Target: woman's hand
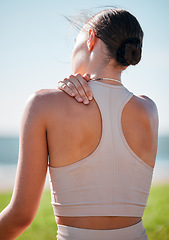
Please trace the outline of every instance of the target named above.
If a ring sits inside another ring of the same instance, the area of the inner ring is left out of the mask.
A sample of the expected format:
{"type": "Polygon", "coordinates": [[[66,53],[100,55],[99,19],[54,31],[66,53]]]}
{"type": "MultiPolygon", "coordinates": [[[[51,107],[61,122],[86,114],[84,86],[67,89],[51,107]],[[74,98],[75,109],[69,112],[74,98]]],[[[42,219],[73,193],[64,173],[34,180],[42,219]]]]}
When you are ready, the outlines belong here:
{"type": "Polygon", "coordinates": [[[59,81],[58,84],[58,89],[62,90],[63,91],[72,97],[76,97],[75,98],[78,102],[82,102],[87,105],[88,103],[89,105],[89,101],[93,99],[91,90],[87,82],[88,81],[90,80],[90,75],[88,74],[84,74],[83,76],[80,74],[76,74],[74,75],[70,75],[67,79],[66,77],[63,81],[59,81]]]}

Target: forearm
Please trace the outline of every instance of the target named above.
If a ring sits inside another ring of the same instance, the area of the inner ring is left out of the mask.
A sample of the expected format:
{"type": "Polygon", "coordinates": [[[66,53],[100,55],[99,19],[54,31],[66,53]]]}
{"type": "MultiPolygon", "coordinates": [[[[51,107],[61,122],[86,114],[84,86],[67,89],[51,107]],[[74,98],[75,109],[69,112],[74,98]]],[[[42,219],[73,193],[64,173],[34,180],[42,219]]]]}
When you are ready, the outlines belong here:
{"type": "Polygon", "coordinates": [[[0,214],[0,239],[7,240],[12,240],[16,239],[30,224],[32,222],[25,219],[21,219],[21,213],[20,213],[13,209],[11,205],[9,204],[0,214]]]}

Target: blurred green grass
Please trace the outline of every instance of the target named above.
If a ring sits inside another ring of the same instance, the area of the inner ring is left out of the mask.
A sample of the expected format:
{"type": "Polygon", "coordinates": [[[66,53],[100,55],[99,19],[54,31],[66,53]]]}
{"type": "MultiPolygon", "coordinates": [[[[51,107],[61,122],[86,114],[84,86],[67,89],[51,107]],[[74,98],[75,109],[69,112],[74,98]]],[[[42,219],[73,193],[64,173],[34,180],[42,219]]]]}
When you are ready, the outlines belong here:
{"type": "Polygon", "coordinates": [[[152,186],[149,197],[146,209],[144,214],[143,221],[144,226],[146,229],[149,240],[169,240],[169,185],[160,185],[158,186],[152,186]]]}
{"type": "MultiPolygon", "coordinates": [[[[146,229],[149,240],[169,240],[169,185],[156,185],[152,186],[149,197],[148,202],[143,219],[143,224],[146,229]]],[[[37,240],[51,240],[56,239],[57,226],[56,225],[53,213],[53,210],[50,203],[50,193],[47,189],[43,194],[39,210],[32,224],[21,236],[16,239],[21,240],[26,240],[30,239],[37,240]]],[[[11,197],[11,193],[0,193],[0,212],[9,202],[11,197]]]]}

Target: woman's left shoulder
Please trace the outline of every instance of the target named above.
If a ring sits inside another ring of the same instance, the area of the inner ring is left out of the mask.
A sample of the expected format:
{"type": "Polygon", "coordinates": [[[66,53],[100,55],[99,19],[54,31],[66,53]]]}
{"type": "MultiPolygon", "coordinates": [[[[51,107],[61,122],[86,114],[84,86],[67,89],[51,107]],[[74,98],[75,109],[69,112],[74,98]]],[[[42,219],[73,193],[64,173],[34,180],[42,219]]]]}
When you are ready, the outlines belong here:
{"type": "Polygon", "coordinates": [[[42,122],[46,121],[49,111],[50,107],[52,102],[53,94],[56,90],[50,89],[42,89],[30,95],[27,100],[25,105],[23,114],[22,119],[28,122],[33,122],[38,121],[39,123],[42,122]]]}
{"type": "Polygon", "coordinates": [[[59,90],[55,89],[41,89],[35,92],[30,95],[27,101],[28,102],[36,103],[49,100],[55,95],[56,95],[59,90]]]}
{"type": "Polygon", "coordinates": [[[59,90],[55,89],[42,89],[40,90],[39,90],[35,92],[29,96],[26,102],[26,107],[28,104],[28,106],[37,110],[41,110],[41,109],[45,110],[46,106],[47,108],[49,104],[50,106],[53,99],[54,98],[55,98],[59,90]]]}

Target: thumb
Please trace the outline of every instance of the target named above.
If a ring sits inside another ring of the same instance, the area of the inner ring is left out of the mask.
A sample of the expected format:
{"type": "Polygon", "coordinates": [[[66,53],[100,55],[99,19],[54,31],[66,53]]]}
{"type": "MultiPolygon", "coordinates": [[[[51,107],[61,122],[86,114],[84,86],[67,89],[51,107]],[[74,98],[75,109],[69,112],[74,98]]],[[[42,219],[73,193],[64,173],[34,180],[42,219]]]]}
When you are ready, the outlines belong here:
{"type": "Polygon", "coordinates": [[[83,76],[83,77],[86,81],[90,81],[90,74],[85,73],[83,76]]]}

